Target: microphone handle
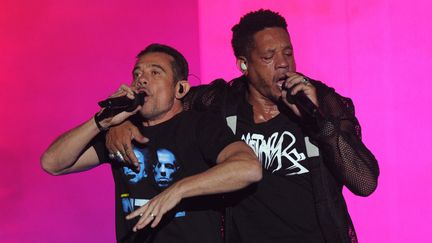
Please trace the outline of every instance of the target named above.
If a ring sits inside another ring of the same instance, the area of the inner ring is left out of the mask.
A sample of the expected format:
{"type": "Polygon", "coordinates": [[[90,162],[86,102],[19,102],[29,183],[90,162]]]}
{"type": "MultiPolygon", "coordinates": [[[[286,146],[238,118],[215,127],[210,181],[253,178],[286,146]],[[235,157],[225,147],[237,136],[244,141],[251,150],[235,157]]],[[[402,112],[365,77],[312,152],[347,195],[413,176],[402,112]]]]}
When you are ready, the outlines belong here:
{"type": "Polygon", "coordinates": [[[296,95],[293,96],[294,103],[299,109],[302,114],[305,114],[313,118],[319,118],[320,114],[321,115],[319,111],[317,106],[305,95],[303,91],[301,91],[296,94],[296,95]]]}
{"type": "Polygon", "coordinates": [[[147,95],[144,93],[137,93],[139,94],[135,94],[135,98],[131,99],[126,96],[117,97],[111,98],[98,102],[98,105],[102,108],[104,108],[114,110],[121,109],[119,110],[129,111],[127,112],[133,111],[137,107],[144,104],[144,97],[147,95]]]}
{"type": "Polygon", "coordinates": [[[298,91],[295,95],[291,95],[291,92],[292,88],[284,88],[286,87],[282,88],[287,91],[287,96],[286,98],[289,103],[294,104],[295,104],[300,111],[302,115],[305,115],[311,118],[318,119],[319,121],[322,117],[321,113],[320,113],[318,108],[306,95],[303,91],[298,91]]]}

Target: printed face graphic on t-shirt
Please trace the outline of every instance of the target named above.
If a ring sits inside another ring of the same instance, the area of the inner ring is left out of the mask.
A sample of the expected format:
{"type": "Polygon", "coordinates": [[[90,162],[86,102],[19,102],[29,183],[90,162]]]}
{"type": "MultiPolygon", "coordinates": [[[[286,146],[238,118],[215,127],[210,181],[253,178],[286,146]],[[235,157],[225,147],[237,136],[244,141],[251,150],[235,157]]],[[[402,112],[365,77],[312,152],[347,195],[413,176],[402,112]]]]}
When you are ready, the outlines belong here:
{"type": "Polygon", "coordinates": [[[143,178],[147,178],[147,174],[145,170],[146,164],[146,160],[144,155],[144,151],[136,148],[134,148],[133,151],[137,158],[139,162],[139,166],[140,170],[138,171],[134,170],[127,166],[124,166],[123,169],[124,174],[126,175],[130,184],[135,184],[142,180],[143,178]]]}
{"type": "Polygon", "coordinates": [[[153,171],[154,173],[154,177],[156,184],[160,187],[168,187],[172,182],[173,181],[175,172],[179,169],[176,162],[176,159],[173,153],[166,149],[160,149],[158,150],[157,151],[157,155],[158,159],[154,165],[153,171]]]}

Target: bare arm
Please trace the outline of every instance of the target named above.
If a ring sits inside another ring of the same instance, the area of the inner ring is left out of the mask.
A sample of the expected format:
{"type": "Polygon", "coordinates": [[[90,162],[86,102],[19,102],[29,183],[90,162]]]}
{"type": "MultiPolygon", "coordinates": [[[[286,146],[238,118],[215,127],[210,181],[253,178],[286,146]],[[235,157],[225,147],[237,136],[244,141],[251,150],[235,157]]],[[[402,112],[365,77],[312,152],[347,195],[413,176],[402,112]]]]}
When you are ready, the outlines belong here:
{"type": "MultiPolygon", "coordinates": [[[[90,169],[100,164],[98,157],[94,148],[92,147],[85,149],[90,142],[100,131],[93,117],[81,125],[63,134],[53,142],[41,157],[41,165],[44,170],[53,175],[58,175],[82,171],[90,169]]],[[[126,112],[124,111],[112,117],[107,117],[100,122],[100,125],[105,128],[118,124],[137,112],[142,106],[138,106],[133,112],[126,112]]],[[[134,98],[132,91],[123,89],[128,86],[123,85],[112,97],[116,97],[126,95],[130,98],[134,98]]],[[[98,114],[99,116],[105,111],[101,110],[98,114]]]]}
{"type": "Polygon", "coordinates": [[[178,186],[180,191],[182,192],[183,198],[196,196],[229,192],[243,188],[252,183],[260,181],[262,177],[262,167],[252,149],[242,141],[238,141],[231,144],[224,148],[218,156],[217,165],[204,172],[184,179],[180,181],[178,186]]]}
{"type": "Polygon", "coordinates": [[[93,117],[83,124],[65,133],[55,140],[41,157],[41,164],[43,169],[49,173],[54,175],[58,175],[87,170],[97,166],[99,162],[96,152],[92,147],[84,151],[84,150],[87,145],[99,132],[93,117]]]}
{"type": "Polygon", "coordinates": [[[127,219],[131,219],[141,215],[140,219],[134,228],[135,231],[143,228],[153,221],[150,227],[156,227],[164,214],[178,204],[182,199],[190,197],[213,194],[228,192],[234,191],[243,188],[252,183],[257,182],[262,179],[262,169],[260,163],[251,149],[251,148],[242,142],[234,142],[223,149],[219,154],[217,160],[217,165],[204,172],[185,178],[177,182],[155,197],[139,209],[127,216],[127,219]]]}

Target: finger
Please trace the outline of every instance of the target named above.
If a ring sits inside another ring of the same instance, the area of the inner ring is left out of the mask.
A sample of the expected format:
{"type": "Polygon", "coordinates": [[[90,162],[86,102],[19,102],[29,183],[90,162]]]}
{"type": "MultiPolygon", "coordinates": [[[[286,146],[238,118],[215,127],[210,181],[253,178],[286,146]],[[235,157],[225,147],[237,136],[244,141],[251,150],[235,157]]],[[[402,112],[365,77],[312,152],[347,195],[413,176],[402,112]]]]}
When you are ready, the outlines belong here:
{"type": "MultiPolygon", "coordinates": [[[[151,222],[154,220],[154,215],[150,213],[148,214],[146,214],[144,213],[140,220],[138,222],[133,228],[135,232],[145,227],[151,222]]],[[[151,210],[146,210],[149,211],[151,210]]]]}
{"type": "Polygon", "coordinates": [[[126,96],[130,99],[135,99],[135,93],[133,92],[126,92],[126,96]]]}
{"type": "Polygon", "coordinates": [[[119,91],[123,91],[127,93],[133,93],[134,89],[129,86],[125,84],[122,84],[119,89],[119,91]]]}
{"type": "Polygon", "coordinates": [[[287,94],[288,95],[286,90],[283,90],[282,93],[282,100],[294,113],[295,114],[298,116],[301,116],[301,114],[299,110],[296,105],[289,102],[287,98],[287,94]]]}
{"type": "Polygon", "coordinates": [[[109,97],[112,98],[117,97],[124,96],[128,93],[127,92],[123,90],[119,90],[117,91],[109,97]]]}
{"type": "Polygon", "coordinates": [[[133,228],[134,233],[135,232],[145,227],[149,222],[147,222],[148,220],[146,216],[144,215],[143,214],[133,228]]]}
{"type": "Polygon", "coordinates": [[[290,88],[296,84],[297,84],[299,80],[302,80],[298,78],[301,77],[299,74],[292,72],[288,72],[287,75],[288,77],[286,81],[286,87],[290,88]]]}
{"type": "Polygon", "coordinates": [[[131,99],[133,99],[135,98],[135,94],[131,88],[124,84],[122,84],[118,90],[112,95],[110,97],[112,98],[117,97],[126,96],[131,99]]]}
{"type": "Polygon", "coordinates": [[[138,216],[143,216],[148,206],[148,204],[144,204],[143,206],[127,215],[126,218],[128,220],[130,220],[138,216]]]}
{"type": "Polygon", "coordinates": [[[290,88],[294,88],[298,86],[300,83],[301,85],[301,83],[304,78],[304,77],[297,75],[297,76],[290,78],[290,88]]]}
{"type": "Polygon", "coordinates": [[[120,90],[124,91],[125,92],[126,92],[127,97],[131,99],[134,99],[135,98],[135,94],[134,89],[125,84],[122,84],[120,88],[120,90]]]}
{"type": "Polygon", "coordinates": [[[138,106],[136,107],[138,108],[134,108],[136,109],[132,111],[131,114],[136,114],[140,109],[141,111],[142,106],[140,105],[138,106]]]}
{"type": "Polygon", "coordinates": [[[141,216],[141,217],[137,223],[133,228],[133,229],[136,233],[136,231],[143,228],[147,225],[152,221],[154,217],[151,216],[154,209],[154,199],[152,199],[135,212],[131,213],[131,216],[139,214],[137,215],[141,216]]]}
{"type": "Polygon", "coordinates": [[[119,89],[126,91],[128,91],[132,90],[131,87],[127,86],[129,85],[123,84],[122,84],[119,89]]]}
{"type": "Polygon", "coordinates": [[[155,228],[159,223],[161,221],[162,217],[164,214],[160,212],[159,212],[154,219],[151,225],[151,228],[155,228]]]}
{"type": "Polygon", "coordinates": [[[149,216],[150,220],[149,223],[152,222],[151,227],[153,228],[158,224],[154,224],[157,218],[159,223],[161,216],[162,218],[163,213],[160,212],[160,205],[157,203],[156,202],[153,208],[150,212],[149,216]]]}
{"type": "Polygon", "coordinates": [[[136,128],[135,126],[130,129],[132,137],[132,139],[133,139],[138,142],[141,143],[145,143],[149,142],[149,139],[148,138],[143,136],[137,127],[136,128]]]}
{"type": "Polygon", "coordinates": [[[140,169],[139,162],[135,155],[133,151],[132,146],[130,142],[126,142],[128,143],[124,143],[123,146],[125,153],[125,161],[134,165],[139,172],[140,169]]]}
{"type": "Polygon", "coordinates": [[[149,216],[145,217],[144,218],[144,214],[143,217],[141,217],[137,224],[133,227],[133,231],[135,232],[141,229],[142,229],[148,225],[151,221],[151,220],[149,216]]]}
{"type": "Polygon", "coordinates": [[[306,87],[306,85],[300,83],[296,85],[292,88],[291,93],[293,95],[297,94],[298,92],[303,91],[306,87]]]}
{"type": "MultiPolygon", "coordinates": [[[[119,152],[120,152],[120,153],[123,157],[124,159],[125,157],[125,153],[124,149],[122,145],[119,141],[114,141],[113,145],[114,145],[113,153],[115,154],[119,152]]],[[[116,160],[119,162],[123,162],[125,161],[116,160]]]]}

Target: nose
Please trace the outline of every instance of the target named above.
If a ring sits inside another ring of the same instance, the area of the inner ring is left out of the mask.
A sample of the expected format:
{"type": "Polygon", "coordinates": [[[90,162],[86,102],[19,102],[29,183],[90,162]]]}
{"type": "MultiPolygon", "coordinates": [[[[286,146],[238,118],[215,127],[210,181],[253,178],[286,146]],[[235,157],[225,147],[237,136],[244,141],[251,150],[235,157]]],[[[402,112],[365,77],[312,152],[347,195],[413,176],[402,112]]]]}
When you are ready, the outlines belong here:
{"type": "Polygon", "coordinates": [[[282,53],[278,53],[277,55],[276,53],[276,61],[275,59],[276,64],[276,68],[289,68],[290,64],[290,60],[289,59],[290,57],[282,53]]]}
{"type": "Polygon", "coordinates": [[[148,85],[148,78],[147,80],[146,75],[142,74],[134,80],[134,82],[138,89],[139,88],[144,87],[148,85]]]}

